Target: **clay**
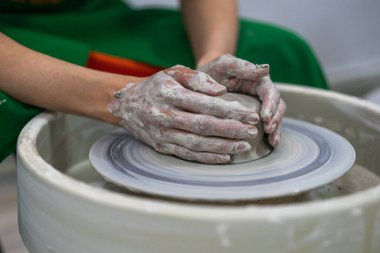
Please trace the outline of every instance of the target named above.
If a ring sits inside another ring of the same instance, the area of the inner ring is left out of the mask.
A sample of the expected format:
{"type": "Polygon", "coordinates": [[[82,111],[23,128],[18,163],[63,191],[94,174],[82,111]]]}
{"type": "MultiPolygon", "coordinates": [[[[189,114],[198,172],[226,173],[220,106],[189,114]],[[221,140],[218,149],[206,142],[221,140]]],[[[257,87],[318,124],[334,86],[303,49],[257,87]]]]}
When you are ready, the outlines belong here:
{"type": "MultiPolygon", "coordinates": [[[[272,148],[268,143],[268,135],[264,132],[263,122],[260,118],[259,122],[255,125],[257,129],[257,135],[253,138],[248,138],[244,140],[251,145],[251,150],[244,153],[232,155],[231,158],[231,163],[238,163],[252,161],[266,156],[271,152],[272,148]]],[[[241,105],[253,110],[259,113],[261,109],[261,101],[256,97],[235,93],[228,93],[220,97],[227,101],[238,101],[241,105]]]]}

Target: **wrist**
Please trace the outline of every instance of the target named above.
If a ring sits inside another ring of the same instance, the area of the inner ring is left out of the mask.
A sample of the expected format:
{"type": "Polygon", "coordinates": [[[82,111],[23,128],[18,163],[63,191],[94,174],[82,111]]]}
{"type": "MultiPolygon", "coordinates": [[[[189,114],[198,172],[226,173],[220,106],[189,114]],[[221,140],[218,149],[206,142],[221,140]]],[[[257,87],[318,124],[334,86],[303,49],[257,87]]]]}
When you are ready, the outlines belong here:
{"type": "Polygon", "coordinates": [[[117,125],[122,119],[113,115],[109,110],[109,106],[115,99],[115,92],[124,88],[130,84],[140,82],[146,78],[143,78],[130,76],[126,76],[104,73],[104,75],[102,76],[93,83],[91,91],[87,96],[88,101],[92,101],[91,103],[87,103],[84,112],[85,116],[97,119],[108,123],[117,125]]]}

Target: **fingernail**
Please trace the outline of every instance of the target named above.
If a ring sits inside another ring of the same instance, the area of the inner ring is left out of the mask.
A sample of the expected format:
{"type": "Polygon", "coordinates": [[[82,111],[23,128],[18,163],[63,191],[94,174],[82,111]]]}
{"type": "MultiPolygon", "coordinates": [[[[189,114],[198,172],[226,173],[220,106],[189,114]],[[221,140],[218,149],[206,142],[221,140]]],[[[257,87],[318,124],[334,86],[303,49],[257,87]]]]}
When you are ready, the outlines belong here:
{"type": "Polygon", "coordinates": [[[275,123],[271,125],[270,129],[270,133],[272,133],[275,129],[277,125],[276,123],[275,123]]]}
{"type": "Polygon", "coordinates": [[[216,94],[223,94],[227,92],[226,87],[221,85],[213,85],[212,91],[216,94]]]}
{"type": "Polygon", "coordinates": [[[255,137],[257,134],[257,129],[253,128],[251,128],[247,130],[246,133],[252,137],[255,137]]]}
{"type": "Polygon", "coordinates": [[[251,145],[249,143],[245,142],[239,142],[236,148],[237,151],[245,152],[251,150],[251,145]]]}
{"type": "Polygon", "coordinates": [[[263,123],[265,133],[269,133],[270,131],[270,125],[269,124],[265,122],[264,125],[263,123]]]}
{"type": "Polygon", "coordinates": [[[268,109],[266,109],[262,111],[261,115],[264,121],[267,121],[271,119],[272,117],[272,112],[268,109]]]}
{"type": "Polygon", "coordinates": [[[275,147],[277,146],[280,140],[280,136],[275,136],[273,139],[273,141],[272,146],[275,147]]]}
{"type": "Polygon", "coordinates": [[[252,114],[248,115],[246,118],[246,122],[249,124],[257,124],[259,120],[259,119],[258,115],[252,114]]]}

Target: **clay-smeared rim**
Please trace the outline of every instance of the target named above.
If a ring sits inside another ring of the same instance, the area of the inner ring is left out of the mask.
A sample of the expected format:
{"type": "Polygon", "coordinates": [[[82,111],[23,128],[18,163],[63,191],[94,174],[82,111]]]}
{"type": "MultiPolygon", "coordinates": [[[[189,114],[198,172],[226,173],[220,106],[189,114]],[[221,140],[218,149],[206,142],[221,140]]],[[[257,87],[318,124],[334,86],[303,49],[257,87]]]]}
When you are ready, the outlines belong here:
{"type": "MultiPolygon", "coordinates": [[[[97,188],[72,178],[62,173],[53,167],[40,156],[35,144],[42,127],[62,116],[58,113],[44,112],[32,119],[23,129],[18,139],[17,150],[18,163],[17,167],[20,171],[20,164],[39,182],[48,186],[57,191],[64,192],[72,197],[95,203],[103,206],[131,212],[147,213],[154,215],[187,219],[198,219],[224,221],[238,221],[257,220],[273,222],[284,220],[306,218],[351,210],[378,202],[380,205],[380,185],[369,189],[345,196],[311,202],[279,205],[271,205],[221,206],[214,206],[207,204],[201,204],[193,205],[189,203],[173,202],[162,200],[150,199],[113,192],[105,189],[97,188]]],[[[329,99],[351,103],[380,115],[380,107],[372,103],[353,97],[335,92],[291,85],[281,84],[279,90],[290,92],[323,97],[329,99]]]]}

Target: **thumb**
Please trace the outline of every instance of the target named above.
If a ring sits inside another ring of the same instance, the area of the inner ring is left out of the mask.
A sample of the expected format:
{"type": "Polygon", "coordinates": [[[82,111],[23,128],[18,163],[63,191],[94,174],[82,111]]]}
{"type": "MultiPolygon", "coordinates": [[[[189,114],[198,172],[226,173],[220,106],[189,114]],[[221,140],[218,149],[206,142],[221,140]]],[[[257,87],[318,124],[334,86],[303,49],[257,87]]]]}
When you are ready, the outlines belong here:
{"type": "Polygon", "coordinates": [[[164,72],[175,79],[179,83],[186,88],[190,89],[190,90],[213,96],[217,96],[225,94],[227,91],[226,87],[220,84],[213,79],[205,73],[198,71],[179,65],[174,66],[174,67],[164,70],[164,72]]]}

